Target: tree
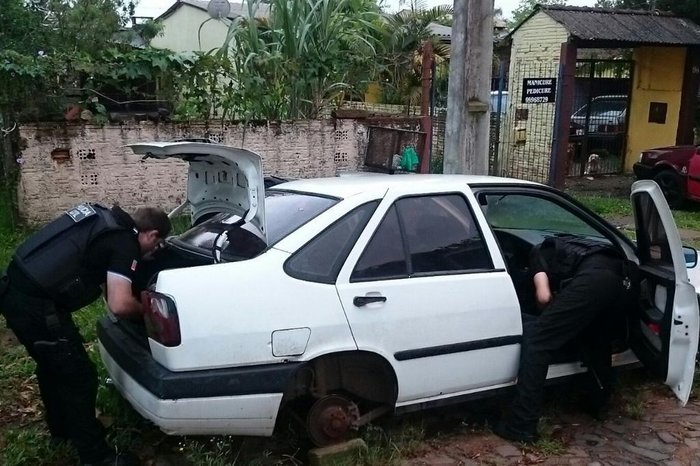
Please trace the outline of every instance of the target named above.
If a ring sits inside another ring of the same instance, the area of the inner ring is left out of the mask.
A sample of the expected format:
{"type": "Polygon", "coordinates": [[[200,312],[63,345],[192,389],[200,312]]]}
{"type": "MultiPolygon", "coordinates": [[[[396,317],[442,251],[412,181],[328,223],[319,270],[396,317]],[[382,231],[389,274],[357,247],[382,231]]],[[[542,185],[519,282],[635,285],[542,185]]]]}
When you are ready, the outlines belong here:
{"type": "Polygon", "coordinates": [[[277,119],[314,118],[332,101],[351,91],[367,78],[373,67],[378,26],[379,10],[372,0],[271,0],[270,15],[267,19],[254,18],[256,2],[250,1],[248,17],[234,20],[221,50],[232,62],[232,74],[228,77],[230,84],[226,97],[236,117],[246,119],[277,119]]]}
{"type": "Polygon", "coordinates": [[[508,22],[510,29],[518,25],[534,11],[536,5],[565,5],[567,0],[521,0],[517,7],[513,10],[512,17],[508,22]]]}
{"type": "Polygon", "coordinates": [[[647,10],[651,9],[651,4],[655,3],[654,8],[660,11],[667,11],[672,12],[676,15],[690,19],[697,24],[700,24],[700,1],[696,0],[657,0],[654,2],[647,0],[598,0],[596,6],[610,8],[621,9],[647,10]]]}
{"type": "Polygon", "coordinates": [[[21,53],[26,53],[32,55],[37,54],[39,45],[45,42],[46,38],[46,33],[42,26],[42,16],[38,11],[28,8],[25,4],[24,0],[5,0],[0,10],[0,22],[3,26],[0,29],[0,50],[12,50],[21,53]]]}
{"type": "Polygon", "coordinates": [[[387,15],[383,24],[385,33],[382,50],[377,56],[380,74],[389,88],[386,97],[387,102],[414,105],[418,105],[421,96],[422,44],[426,41],[431,41],[436,63],[439,67],[449,59],[450,51],[450,46],[441,42],[433,36],[430,27],[430,23],[445,24],[451,24],[453,10],[451,6],[446,5],[425,9],[413,4],[411,8],[392,15],[387,15]]]}

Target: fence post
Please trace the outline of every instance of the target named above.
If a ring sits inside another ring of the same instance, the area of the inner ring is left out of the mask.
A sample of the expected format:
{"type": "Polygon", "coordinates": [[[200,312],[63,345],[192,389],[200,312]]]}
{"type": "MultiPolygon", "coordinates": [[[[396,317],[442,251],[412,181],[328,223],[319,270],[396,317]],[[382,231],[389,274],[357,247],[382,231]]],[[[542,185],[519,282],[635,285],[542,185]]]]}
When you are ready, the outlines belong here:
{"type": "Polygon", "coordinates": [[[500,132],[500,128],[502,120],[502,100],[504,88],[505,74],[505,60],[501,59],[499,63],[498,91],[495,124],[495,128],[493,156],[493,161],[492,174],[496,176],[501,176],[500,172],[499,159],[500,132]]]}
{"type": "Polygon", "coordinates": [[[569,124],[573,107],[574,87],[574,79],[576,63],[577,48],[573,43],[562,43],[560,57],[559,78],[557,83],[556,106],[554,124],[554,138],[552,146],[548,184],[562,190],[565,186],[565,181],[567,165],[569,135],[570,129],[569,124]]]}
{"type": "Polygon", "coordinates": [[[422,58],[422,67],[421,110],[421,115],[420,119],[421,125],[421,129],[425,134],[425,140],[421,152],[421,159],[419,173],[430,173],[430,159],[432,140],[432,119],[430,115],[430,110],[432,74],[433,49],[431,41],[424,41],[422,48],[423,53],[422,58]]]}

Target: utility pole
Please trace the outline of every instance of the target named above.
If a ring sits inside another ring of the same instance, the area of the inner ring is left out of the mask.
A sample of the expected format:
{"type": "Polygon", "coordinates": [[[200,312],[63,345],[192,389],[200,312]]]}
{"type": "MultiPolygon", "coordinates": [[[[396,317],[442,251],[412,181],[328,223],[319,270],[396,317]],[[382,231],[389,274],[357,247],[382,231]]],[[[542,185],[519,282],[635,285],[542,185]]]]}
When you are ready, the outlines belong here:
{"type": "Polygon", "coordinates": [[[445,136],[444,173],[462,173],[484,175],[488,173],[489,128],[490,121],[489,104],[491,83],[490,82],[493,52],[493,0],[454,0],[454,13],[451,40],[451,49],[447,115],[445,136]]]}
{"type": "Polygon", "coordinates": [[[467,24],[468,10],[468,0],[454,0],[453,13],[453,22],[451,34],[451,44],[446,122],[443,167],[443,172],[447,174],[454,174],[465,173],[466,135],[467,89],[466,76],[467,24]]]}

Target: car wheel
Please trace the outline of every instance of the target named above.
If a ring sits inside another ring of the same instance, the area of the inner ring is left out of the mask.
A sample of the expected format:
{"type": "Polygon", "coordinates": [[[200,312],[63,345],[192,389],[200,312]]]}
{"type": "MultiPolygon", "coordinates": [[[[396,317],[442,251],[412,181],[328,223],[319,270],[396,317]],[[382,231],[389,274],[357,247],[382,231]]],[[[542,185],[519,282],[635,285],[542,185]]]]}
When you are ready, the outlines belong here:
{"type": "Polygon", "coordinates": [[[679,208],[683,203],[684,199],[684,195],[682,187],[681,178],[676,172],[667,169],[656,174],[653,179],[660,187],[668,203],[671,208],[679,208]]]}
{"type": "Polygon", "coordinates": [[[308,436],[315,445],[321,447],[339,443],[349,439],[357,432],[359,417],[359,408],[353,401],[343,395],[331,394],[316,400],[311,407],[308,412],[306,425],[308,436]]]}

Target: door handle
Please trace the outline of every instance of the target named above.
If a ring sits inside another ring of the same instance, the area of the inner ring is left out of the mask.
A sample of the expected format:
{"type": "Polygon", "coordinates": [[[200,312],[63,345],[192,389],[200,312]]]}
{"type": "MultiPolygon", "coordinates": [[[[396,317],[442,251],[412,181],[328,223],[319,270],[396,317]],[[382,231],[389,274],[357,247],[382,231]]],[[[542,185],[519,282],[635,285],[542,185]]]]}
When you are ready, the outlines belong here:
{"type": "Polygon", "coordinates": [[[386,302],[387,298],[383,296],[355,296],[353,300],[353,304],[357,307],[361,307],[371,303],[378,302],[386,302]]]}

